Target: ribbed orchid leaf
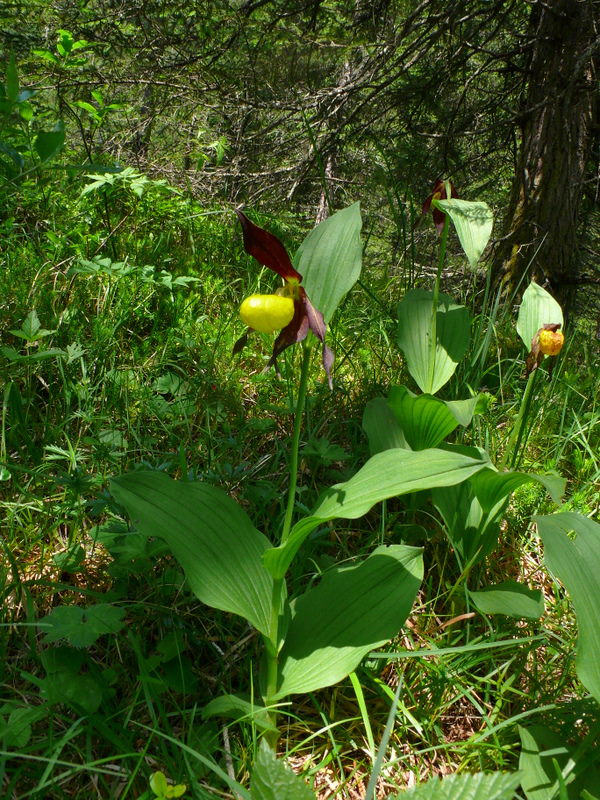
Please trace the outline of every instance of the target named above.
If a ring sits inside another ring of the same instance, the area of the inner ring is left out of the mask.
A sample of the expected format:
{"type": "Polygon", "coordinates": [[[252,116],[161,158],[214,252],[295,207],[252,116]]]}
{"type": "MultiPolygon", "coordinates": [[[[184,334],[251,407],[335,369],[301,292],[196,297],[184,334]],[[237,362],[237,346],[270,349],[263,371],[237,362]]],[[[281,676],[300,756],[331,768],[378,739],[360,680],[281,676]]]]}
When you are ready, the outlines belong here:
{"type": "Polygon", "coordinates": [[[562,309],[558,302],[542,287],[532,281],[524,292],[518,315],[516,329],[528,352],[531,350],[533,340],[538,331],[546,324],[558,324],[562,326],[564,322],[562,309]]]}
{"type": "Polygon", "coordinates": [[[302,519],[292,528],[289,538],[283,545],[269,550],[264,554],[264,564],[274,577],[283,577],[296,553],[307,536],[322,523],[337,518],[354,519],[363,515],[381,500],[426,489],[460,483],[487,466],[489,462],[456,452],[449,452],[439,449],[429,449],[416,452],[399,448],[384,451],[372,456],[360,470],[347,482],[336,485],[325,491],[310,517],[302,519]]]}
{"type": "Polygon", "coordinates": [[[544,545],[544,560],[549,570],[566,588],[571,598],[577,619],[578,631],[575,666],[580,680],[600,704],[600,627],[598,623],[600,616],[600,524],[582,515],[572,512],[563,512],[552,515],[533,517],[544,545]]]}
{"type": "Polygon", "coordinates": [[[489,586],[477,591],[469,591],[469,597],[481,613],[493,615],[500,614],[516,618],[539,619],[544,611],[544,599],[541,591],[537,589],[532,589],[511,579],[489,586]]]}
{"type": "Polygon", "coordinates": [[[335,311],[343,298],[359,278],[362,264],[362,246],[360,238],[362,223],[359,203],[355,203],[324,220],[311,231],[300,246],[294,258],[294,263],[303,277],[303,285],[313,306],[323,314],[326,324],[330,321],[335,311]]]}
{"type": "Polygon", "coordinates": [[[125,508],[138,532],[148,537],[160,537],[165,541],[183,568],[190,587],[198,599],[210,606],[240,615],[263,633],[269,634],[272,579],[263,566],[262,556],[270,544],[267,538],[254,527],[245,513],[235,501],[218,488],[199,482],[175,481],[163,473],[139,471],[120,476],[111,481],[111,491],[117,502],[125,508]]]}
{"type": "Polygon", "coordinates": [[[274,700],[290,694],[308,692],[336,683],[352,672],[367,653],[397,635],[409,613],[423,577],[422,549],[400,545],[378,547],[369,557],[357,566],[333,569],[325,574],[317,586],[310,589],[292,603],[292,615],[284,645],[280,655],[280,681],[274,700]]]}
{"type": "Polygon", "coordinates": [[[453,223],[462,247],[467,257],[471,270],[475,268],[490,238],[493,226],[493,213],[486,203],[479,201],[469,201],[453,198],[433,200],[432,204],[449,216],[453,223]]]}
{"type": "Polygon", "coordinates": [[[408,369],[421,391],[433,395],[448,382],[454,373],[459,362],[464,356],[468,347],[470,335],[470,316],[468,310],[463,306],[455,304],[450,296],[439,294],[439,303],[436,315],[436,345],[433,370],[429,369],[431,354],[429,344],[432,315],[433,293],[425,290],[416,289],[408,292],[398,306],[398,326],[397,341],[405,356],[408,369]]]}

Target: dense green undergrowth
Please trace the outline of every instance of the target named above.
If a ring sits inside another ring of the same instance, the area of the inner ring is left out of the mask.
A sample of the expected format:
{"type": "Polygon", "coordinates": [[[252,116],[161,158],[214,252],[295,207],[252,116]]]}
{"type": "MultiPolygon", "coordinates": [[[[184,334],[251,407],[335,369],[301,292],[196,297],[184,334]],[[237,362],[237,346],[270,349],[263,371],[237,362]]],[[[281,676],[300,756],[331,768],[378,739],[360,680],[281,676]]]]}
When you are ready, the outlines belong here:
{"type": "MultiPolygon", "coordinates": [[[[6,798],[148,798],[168,795],[158,771],[193,797],[238,796],[251,785],[252,798],[311,796],[290,779],[289,794],[269,795],[268,776],[290,777],[261,744],[277,726],[277,749],[320,797],[389,797],[435,774],[544,769],[550,790],[538,795],[526,781],[503,788],[498,797],[590,797],[597,768],[597,689],[575,658],[582,648],[579,597],[559,564],[548,570],[531,516],[548,519],[560,508],[584,520],[596,514],[599,498],[597,343],[590,336],[594,320],[570,318],[563,350],[550,373],[547,362],[525,378],[526,351],[516,331],[518,298],[506,298],[487,283],[484,268],[468,274],[457,240],[451,239],[441,287],[471,312],[471,339],[447,380],[430,391],[445,401],[478,399],[474,418],[424,446],[433,451],[447,439],[449,451],[473,470],[486,471],[480,447],[499,468],[511,465],[528,475],[562,475],[567,481],[562,506],[553,501],[551,478],[517,484],[498,522],[499,545],[485,562],[462,541],[448,509],[476,499],[443,495],[440,485],[399,486],[416,469],[413,460],[387,494],[374,483],[374,499],[363,515],[323,513],[287,572],[287,593],[295,598],[344,574],[335,567],[357,565],[376,547],[423,547],[424,575],[387,645],[367,654],[337,680],[269,697],[258,678],[265,655],[264,632],[218,605],[210,609],[167,535],[153,536],[117,477],[125,475],[170,486],[203,486],[217,505],[226,492],[274,546],[286,523],[289,455],[297,411],[297,384],[303,345],[288,349],[279,358],[280,375],[265,370],[274,337],[256,333],[241,353],[231,354],[244,329],[236,310],[245,295],[275,291],[278,281],[245,252],[231,207],[203,204],[190,194],[130,169],[76,169],[75,149],[48,155],[39,137],[27,147],[12,122],[6,129],[14,150],[32,163],[4,181],[0,286],[2,405],[0,459],[4,604],[0,774],[6,798]],[[505,581],[526,583],[545,606],[543,614],[485,612],[480,591],[505,581]],[[268,722],[253,710],[223,716],[204,710],[217,697],[245,693],[257,708],[263,695],[279,704],[268,722]],[[531,386],[529,414],[520,417],[526,384],[531,386]]],[[[387,401],[408,404],[420,385],[399,344],[399,305],[413,289],[431,290],[435,269],[419,274],[417,247],[437,248],[434,230],[421,233],[402,272],[380,268],[388,256],[386,240],[368,240],[360,282],[345,296],[327,328],[327,342],[335,353],[332,392],[316,358],[311,361],[300,439],[297,488],[290,504],[294,521],[318,512],[324,488],[341,484],[351,498],[352,477],[390,449],[373,443],[394,431],[393,414],[375,433],[363,416],[387,401]]],[[[251,216],[294,252],[311,227],[290,213],[251,216]]],[[[423,449],[412,440],[410,458],[423,449]]]]}

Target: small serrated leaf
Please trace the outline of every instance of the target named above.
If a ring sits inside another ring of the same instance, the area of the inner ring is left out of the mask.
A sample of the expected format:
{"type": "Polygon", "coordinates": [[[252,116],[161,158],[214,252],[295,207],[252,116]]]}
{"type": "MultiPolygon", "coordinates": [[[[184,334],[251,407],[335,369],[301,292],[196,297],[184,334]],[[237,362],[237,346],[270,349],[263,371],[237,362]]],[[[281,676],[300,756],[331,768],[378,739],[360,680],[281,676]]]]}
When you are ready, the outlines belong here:
{"type": "Polygon", "coordinates": [[[117,633],[124,625],[125,610],[109,604],[98,604],[87,608],[76,606],[59,606],[39,621],[39,625],[45,633],[44,642],[49,643],[65,639],[74,647],[89,647],[101,636],[108,633],[117,633]]]}
{"type": "Polygon", "coordinates": [[[314,800],[315,795],[301,777],[295,774],[285,762],[277,758],[271,749],[263,741],[255,762],[251,780],[251,800],[314,800]]]}
{"type": "Polygon", "coordinates": [[[422,784],[389,798],[389,800],[458,800],[512,800],[515,791],[519,785],[521,778],[520,773],[506,773],[497,772],[488,774],[482,773],[454,775],[447,776],[441,779],[436,777],[422,784]]]}

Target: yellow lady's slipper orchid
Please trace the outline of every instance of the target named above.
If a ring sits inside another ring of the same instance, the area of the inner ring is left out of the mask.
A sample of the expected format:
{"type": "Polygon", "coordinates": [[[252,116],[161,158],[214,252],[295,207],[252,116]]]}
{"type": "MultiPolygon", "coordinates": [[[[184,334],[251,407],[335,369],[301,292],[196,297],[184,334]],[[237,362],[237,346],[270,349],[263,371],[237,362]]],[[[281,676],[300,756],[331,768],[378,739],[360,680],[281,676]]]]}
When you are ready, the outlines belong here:
{"type": "Polygon", "coordinates": [[[544,355],[551,356],[556,356],[560,351],[564,343],[564,336],[562,332],[558,330],[554,331],[546,329],[542,329],[539,333],[539,342],[540,350],[544,355]]]}
{"type": "Polygon", "coordinates": [[[284,286],[274,295],[253,295],[245,299],[240,308],[240,316],[249,328],[235,344],[233,350],[234,354],[240,351],[247,343],[248,334],[255,330],[265,333],[270,333],[280,330],[273,347],[273,352],[267,366],[277,368],[277,358],[287,347],[304,340],[310,329],[323,345],[322,360],[330,388],[332,388],[331,371],[334,355],[325,342],[326,326],[322,313],[312,305],[301,282],[302,277],[293,266],[285,248],[276,236],[252,223],[241,211],[236,211],[243,230],[244,247],[259,263],[279,274],[284,281],[284,286]]]}
{"type": "MultiPolygon", "coordinates": [[[[547,323],[540,328],[533,337],[531,349],[526,361],[526,374],[528,375],[536,369],[542,363],[544,356],[556,356],[560,351],[564,343],[564,335],[559,329],[562,323],[547,323]]],[[[552,362],[550,362],[548,373],[552,374],[552,362]]]]}
{"type": "Polygon", "coordinates": [[[243,322],[251,328],[262,333],[272,333],[286,327],[294,316],[294,301],[289,297],[270,294],[266,295],[260,294],[253,294],[245,299],[240,306],[239,313],[243,322]]]}

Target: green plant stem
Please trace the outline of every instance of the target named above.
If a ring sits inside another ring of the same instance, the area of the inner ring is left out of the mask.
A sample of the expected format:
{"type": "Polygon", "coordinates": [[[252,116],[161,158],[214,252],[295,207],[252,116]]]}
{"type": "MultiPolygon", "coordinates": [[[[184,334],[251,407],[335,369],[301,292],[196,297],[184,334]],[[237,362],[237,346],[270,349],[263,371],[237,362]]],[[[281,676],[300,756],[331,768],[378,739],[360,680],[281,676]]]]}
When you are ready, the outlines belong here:
{"type": "MultiPolygon", "coordinates": [[[[287,503],[281,537],[281,544],[285,543],[290,533],[295,502],[297,482],[299,447],[302,422],[306,399],[309,368],[312,351],[312,345],[305,342],[303,346],[301,369],[297,397],[289,463],[289,482],[287,503]]],[[[277,689],[279,641],[280,637],[279,624],[284,584],[284,579],[280,578],[273,581],[270,613],[269,636],[264,638],[266,651],[266,680],[264,700],[267,707],[271,706],[277,689]]],[[[267,732],[266,739],[267,743],[275,750],[278,737],[277,731],[267,732]]],[[[276,727],[277,710],[269,710],[270,721],[276,727]]]]}
{"type": "MultiPolygon", "coordinates": [[[[269,629],[269,637],[263,637],[265,645],[266,681],[264,700],[265,704],[269,709],[268,714],[270,722],[276,728],[277,716],[277,711],[271,708],[273,698],[277,689],[279,640],[279,623],[282,591],[284,580],[280,579],[274,579],[271,596],[270,622],[269,629]]],[[[268,731],[265,737],[270,747],[275,750],[279,735],[277,731],[268,731]]]]}
{"type": "Polygon", "coordinates": [[[430,325],[429,338],[428,392],[432,394],[432,390],[435,374],[435,359],[437,343],[437,313],[439,301],[439,294],[441,275],[445,261],[449,224],[449,220],[448,215],[445,215],[444,224],[441,237],[437,271],[433,291],[431,322],[430,325]]]}
{"type": "Polygon", "coordinates": [[[306,398],[309,367],[312,350],[312,345],[305,342],[303,346],[303,353],[297,398],[289,464],[289,480],[287,504],[281,536],[281,544],[285,543],[290,533],[291,525],[295,503],[297,480],[299,445],[302,420],[306,398]]]}
{"type": "Polygon", "coordinates": [[[510,435],[500,466],[501,469],[505,467],[510,456],[510,469],[514,469],[518,464],[518,455],[526,427],[526,423],[529,416],[534,387],[539,369],[537,369],[530,373],[521,403],[518,416],[510,435]]]}

